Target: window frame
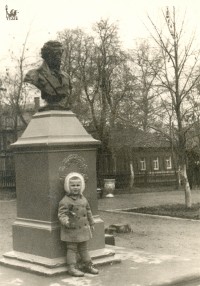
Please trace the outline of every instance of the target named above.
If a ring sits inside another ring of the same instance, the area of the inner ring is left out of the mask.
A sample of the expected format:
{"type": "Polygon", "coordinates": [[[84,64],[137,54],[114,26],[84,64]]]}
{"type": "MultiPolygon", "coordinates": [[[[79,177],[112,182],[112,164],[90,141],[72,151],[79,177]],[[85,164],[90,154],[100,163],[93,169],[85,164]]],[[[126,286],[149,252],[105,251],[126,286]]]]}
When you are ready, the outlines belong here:
{"type": "Polygon", "coordinates": [[[153,169],[154,171],[158,171],[160,166],[159,165],[159,157],[156,157],[156,160],[154,157],[153,162],[153,169]]]}
{"type": "Polygon", "coordinates": [[[140,158],[140,171],[146,171],[146,158],[144,157],[142,158],[140,158]]]}
{"type": "Polygon", "coordinates": [[[171,170],[172,168],[172,163],[171,156],[169,156],[165,158],[165,162],[166,170],[171,170]],[[168,163],[169,163],[169,164],[168,165],[168,163]]]}

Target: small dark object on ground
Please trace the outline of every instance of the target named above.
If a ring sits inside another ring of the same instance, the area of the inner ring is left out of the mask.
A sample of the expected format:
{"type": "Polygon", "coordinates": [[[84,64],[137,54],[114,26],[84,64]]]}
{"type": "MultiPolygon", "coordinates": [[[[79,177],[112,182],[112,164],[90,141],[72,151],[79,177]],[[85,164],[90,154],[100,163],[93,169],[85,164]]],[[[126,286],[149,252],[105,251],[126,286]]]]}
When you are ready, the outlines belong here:
{"type": "Polygon", "coordinates": [[[111,245],[115,245],[115,239],[113,235],[109,234],[105,234],[105,244],[111,245]]]}
{"type": "Polygon", "coordinates": [[[114,225],[110,225],[107,229],[106,227],[105,232],[107,234],[113,234],[114,232],[119,233],[128,233],[132,232],[132,230],[129,224],[112,224],[114,225]]]}

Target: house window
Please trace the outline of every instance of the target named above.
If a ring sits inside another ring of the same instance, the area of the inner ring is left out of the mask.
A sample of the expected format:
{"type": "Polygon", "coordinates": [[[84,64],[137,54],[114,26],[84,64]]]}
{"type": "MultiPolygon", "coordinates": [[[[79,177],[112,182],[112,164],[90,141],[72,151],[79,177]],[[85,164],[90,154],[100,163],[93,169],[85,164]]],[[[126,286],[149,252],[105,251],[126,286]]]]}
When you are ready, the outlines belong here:
{"type": "Polygon", "coordinates": [[[165,160],[166,164],[166,168],[167,170],[172,169],[171,158],[171,156],[168,157],[167,156],[165,160]]]}
{"type": "Polygon", "coordinates": [[[159,170],[159,161],[158,157],[154,159],[153,162],[153,170],[159,170]]]}
{"type": "Polygon", "coordinates": [[[141,171],[145,171],[146,169],[146,162],[145,158],[141,158],[140,161],[140,169],[141,171]]]}

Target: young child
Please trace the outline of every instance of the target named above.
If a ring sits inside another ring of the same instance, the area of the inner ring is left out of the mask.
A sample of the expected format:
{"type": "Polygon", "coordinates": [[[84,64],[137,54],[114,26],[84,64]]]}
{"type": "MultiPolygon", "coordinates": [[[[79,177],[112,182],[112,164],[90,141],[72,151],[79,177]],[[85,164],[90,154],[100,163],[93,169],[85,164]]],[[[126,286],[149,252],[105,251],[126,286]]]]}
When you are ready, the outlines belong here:
{"type": "Polygon", "coordinates": [[[98,274],[98,270],[93,266],[89,253],[88,248],[88,241],[92,236],[92,232],[90,232],[94,230],[94,222],[91,210],[89,204],[87,200],[82,194],[85,188],[85,183],[84,179],[82,175],[78,173],[72,172],[67,175],[64,182],[64,187],[66,194],[59,204],[58,217],[61,224],[61,240],[67,242],[67,259],[68,271],[70,275],[78,277],[84,276],[84,272],[94,274],[98,274]],[[83,272],[76,268],[77,258],[77,254],[78,252],[83,263],[83,272]]]}

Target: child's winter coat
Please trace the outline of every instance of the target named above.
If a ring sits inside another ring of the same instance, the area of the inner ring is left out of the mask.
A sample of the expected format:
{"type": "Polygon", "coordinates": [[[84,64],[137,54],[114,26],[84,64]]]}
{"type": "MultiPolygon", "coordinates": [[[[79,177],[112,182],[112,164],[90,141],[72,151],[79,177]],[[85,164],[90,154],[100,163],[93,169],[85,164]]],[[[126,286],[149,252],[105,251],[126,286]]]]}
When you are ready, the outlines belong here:
{"type": "Polygon", "coordinates": [[[83,181],[83,176],[77,173],[71,173],[66,177],[64,186],[66,194],[59,204],[58,217],[61,223],[61,240],[68,242],[81,242],[89,240],[92,236],[91,229],[90,231],[90,226],[94,225],[94,222],[91,210],[88,202],[86,198],[82,194],[85,187],[85,183],[83,181]],[[69,189],[69,181],[73,176],[77,176],[81,179],[82,183],[82,191],[80,195],[76,197],[70,196],[69,189]],[[66,223],[68,225],[66,228],[66,223]]]}

